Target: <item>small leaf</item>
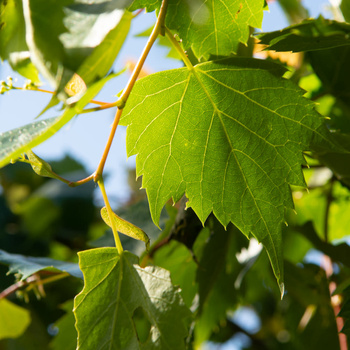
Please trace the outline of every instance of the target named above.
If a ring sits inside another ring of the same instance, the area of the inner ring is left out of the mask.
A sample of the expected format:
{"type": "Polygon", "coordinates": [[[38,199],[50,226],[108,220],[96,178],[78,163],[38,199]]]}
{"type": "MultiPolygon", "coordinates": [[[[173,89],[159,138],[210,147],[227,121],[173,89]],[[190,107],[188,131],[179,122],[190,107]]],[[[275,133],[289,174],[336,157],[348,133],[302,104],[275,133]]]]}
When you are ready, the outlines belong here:
{"type": "MultiPolygon", "coordinates": [[[[150,249],[149,248],[149,242],[150,242],[149,238],[145,232],[143,230],[129,222],[119,217],[117,214],[113,213],[113,219],[115,224],[118,231],[130,237],[144,242],[146,246],[146,250],[150,249]]],[[[111,227],[111,223],[106,206],[101,209],[101,216],[104,221],[107,225],[111,227]]]]}
{"type": "Polygon", "coordinates": [[[0,249],[0,263],[9,266],[8,274],[20,274],[22,280],[24,280],[31,275],[42,270],[61,271],[66,272],[75,277],[82,279],[82,274],[79,268],[78,264],[56,260],[48,258],[34,257],[25,256],[17,254],[11,254],[4,251],[0,249]]]}
{"type": "Polygon", "coordinates": [[[134,350],[143,349],[174,349],[178,350],[185,349],[185,338],[187,334],[186,325],[191,314],[180,297],[180,291],[171,284],[169,272],[161,268],[153,266],[142,268],[137,265],[138,258],[130,253],[125,251],[119,256],[116,248],[99,248],[78,253],[80,266],[84,274],[85,286],[81,293],[76,296],[74,304],[74,311],[76,318],[76,327],[78,331],[78,349],[84,350],[97,349],[112,349],[119,350],[130,349],[134,350]],[[141,310],[151,326],[146,342],[141,343],[138,338],[134,318],[135,310],[141,310]]]}
{"type": "Polygon", "coordinates": [[[326,19],[321,16],[317,19],[308,19],[299,24],[293,25],[282,30],[266,33],[258,34],[256,38],[260,39],[260,44],[268,45],[267,50],[300,52],[303,51],[314,51],[327,49],[340,46],[345,46],[350,45],[350,24],[346,23],[338,22],[326,19]]]}
{"type": "Polygon", "coordinates": [[[6,338],[17,338],[23,334],[31,322],[30,313],[29,311],[11,302],[4,298],[0,299],[0,340],[6,338]]]}
{"type": "Polygon", "coordinates": [[[31,165],[35,173],[36,173],[41,176],[46,177],[58,179],[57,175],[52,171],[52,169],[51,165],[42,159],[33,152],[31,151],[27,151],[26,154],[31,165]]]}

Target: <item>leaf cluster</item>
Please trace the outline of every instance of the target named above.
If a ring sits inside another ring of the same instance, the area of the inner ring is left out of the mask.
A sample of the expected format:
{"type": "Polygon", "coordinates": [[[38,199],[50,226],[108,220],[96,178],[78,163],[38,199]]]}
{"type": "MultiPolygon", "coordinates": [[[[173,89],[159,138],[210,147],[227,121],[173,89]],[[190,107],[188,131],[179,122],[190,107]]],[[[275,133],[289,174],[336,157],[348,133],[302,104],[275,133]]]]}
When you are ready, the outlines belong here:
{"type": "Polygon", "coordinates": [[[291,23],[289,27],[273,32],[250,35],[261,26],[266,4],[264,0],[133,0],[88,1],[0,0],[0,58],[8,62],[14,71],[32,81],[21,88],[10,80],[1,83],[1,95],[28,88],[42,94],[41,84],[44,80],[52,86],[52,99],[34,122],[0,134],[1,193],[0,198],[0,271],[11,275],[1,279],[0,310],[10,321],[0,320],[0,349],[42,348],[63,349],[188,349],[236,340],[243,334],[247,349],[343,349],[349,335],[349,247],[347,243],[349,223],[350,147],[349,22],[349,1],[343,0],[338,12],[347,21],[305,18],[308,13],[297,0],[279,1],[291,23]],[[58,162],[47,162],[32,151],[77,116],[113,107],[117,110],[105,151],[95,172],[89,176],[80,163],[68,157],[58,162]],[[142,178],[141,191],[133,191],[127,204],[113,212],[103,181],[103,170],[118,123],[127,127],[127,156],[136,155],[136,176],[142,178]],[[132,20],[143,13],[156,11],[158,18],[153,30],[144,32],[149,39],[125,88],[114,103],[96,102],[95,97],[107,82],[118,77],[124,70],[113,73],[113,65],[127,37],[132,20]],[[160,44],[171,48],[171,57],[183,61],[183,67],[151,74],[138,80],[143,64],[158,36],[160,44]],[[93,200],[94,190],[92,180],[98,184],[104,201],[102,210],[93,200]],[[292,52],[298,57],[296,64],[282,63],[292,52]],[[346,320],[342,329],[337,326],[337,312],[346,320]],[[45,118],[47,110],[55,110],[58,116],[45,118]],[[249,313],[253,316],[247,324],[241,321],[249,313]],[[34,342],[33,334],[41,335],[34,342]]]}

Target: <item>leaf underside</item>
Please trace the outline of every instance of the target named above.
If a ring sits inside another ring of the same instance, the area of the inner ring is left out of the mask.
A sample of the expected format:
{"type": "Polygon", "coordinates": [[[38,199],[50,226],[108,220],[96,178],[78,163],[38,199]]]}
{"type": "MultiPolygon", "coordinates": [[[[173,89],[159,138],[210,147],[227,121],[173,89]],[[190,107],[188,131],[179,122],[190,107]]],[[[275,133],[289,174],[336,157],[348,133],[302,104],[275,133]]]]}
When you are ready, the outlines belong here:
{"type": "Polygon", "coordinates": [[[61,261],[48,258],[34,257],[25,256],[17,254],[11,254],[4,251],[0,249],[0,263],[4,264],[9,266],[9,273],[17,273],[21,275],[22,280],[24,280],[31,275],[39,271],[49,269],[58,270],[63,272],[67,272],[71,275],[78,278],[82,279],[82,274],[79,268],[78,264],[61,261]]]}
{"type": "Polygon", "coordinates": [[[280,66],[269,62],[244,58],[233,58],[196,65],[192,71],[186,68],[158,73],[142,79],[136,84],[121,121],[123,125],[127,125],[127,156],[137,154],[137,176],[143,176],[143,186],[147,191],[153,220],[157,223],[162,207],[169,198],[178,201],[184,193],[188,199],[187,207],[192,207],[203,223],[212,211],[224,226],[232,221],[248,238],[251,234],[266,246],[277,279],[282,282],[281,226],[284,221],[285,209],[293,207],[289,184],[305,186],[301,166],[304,162],[302,151],[310,149],[311,143],[326,142],[328,135],[318,114],[314,110],[311,102],[303,98],[301,89],[281,77],[285,70],[280,66]]]}

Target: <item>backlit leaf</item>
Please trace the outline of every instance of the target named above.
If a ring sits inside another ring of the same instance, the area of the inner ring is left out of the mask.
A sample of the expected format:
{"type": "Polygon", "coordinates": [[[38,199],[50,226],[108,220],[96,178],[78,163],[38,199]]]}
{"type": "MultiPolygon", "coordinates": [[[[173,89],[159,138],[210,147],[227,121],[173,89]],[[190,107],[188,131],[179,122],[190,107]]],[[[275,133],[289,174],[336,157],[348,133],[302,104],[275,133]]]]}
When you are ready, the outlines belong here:
{"type": "Polygon", "coordinates": [[[23,333],[29,325],[31,320],[29,311],[3,298],[4,299],[0,299],[0,339],[9,338],[16,338],[23,334],[23,333]]]}
{"type": "Polygon", "coordinates": [[[202,222],[213,212],[225,227],[231,220],[246,236],[254,235],[267,249],[277,279],[282,283],[281,226],[285,220],[285,209],[293,206],[289,184],[305,186],[300,166],[305,162],[301,152],[320,140],[326,145],[328,136],[320,117],[313,109],[313,104],[303,98],[301,90],[291,82],[281,78],[285,70],[280,66],[269,62],[245,58],[234,58],[196,65],[192,71],[185,68],[153,74],[137,82],[127,105],[121,122],[127,126],[127,151],[129,156],[136,154],[137,176],[143,175],[143,186],[147,191],[153,220],[157,222],[164,203],[171,197],[176,202],[185,194],[189,200],[187,206],[192,207],[202,222]]]}
{"type": "Polygon", "coordinates": [[[131,14],[125,12],[125,8],[129,5],[130,1],[126,0],[115,0],[107,2],[102,2],[97,0],[87,3],[70,0],[59,1],[51,0],[23,0],[23,6],[26,29],[26,39],[31,59],[40,72],[50,83],[56,89],[62,89],[71,78],[74,72],[78,73],[88,85],[97,78],[102,78],[110,69],[124,41],[129,29],[131,14]],[[104,57],[105,50],[107,54],[104,57]]]}
{"type": "Polygon", "coordinates": [[[236,51],[239,43],[247,43],[249,36],[249,27],[261,28],[264,4],[264,0],[225,0],[219,1],[197,0],[170,0],[169,2],[166,23],[169,28],[175,30],[179,35],[185,50],[191,48],[196,56],[199,60],[208,59],[210,55],[217,56],[228,56],[236,51]]]}
{"type": "Polygon", "coordinates": [[[75,304],[76,327],[78,331],[78,349],[164,349],[185,349],[185,338],[187,334],[185,326],[190,313],[180,297],[180,291],[171,285],[169,272],[161,268],[152,266],[143,268],[137,265],[137,257],[127,252],[119,256],[116,248],[100,248],[79,253],[80,266],[84,274],[85,285],[83,290],[75,299],[75,304]],[[148,336],[143,342],[139,342],[134,315],[137,310],[141,310],[145,317],[151,325],[148,336]]]}
{"type": "MultiPolygon", "coordinates": [[[[124,234],[130,237],[144,242],[146,246],[147,251],[149,247],[149,238],[145,232],[143,230],[118,216],[117,214],[113,213],[113,219],[116,227],[119,232],[124,234]]],[[[101,216],[104,221],[107,225],[111,227],[111,221],[106,207],[101,208],[101,216]]]]}

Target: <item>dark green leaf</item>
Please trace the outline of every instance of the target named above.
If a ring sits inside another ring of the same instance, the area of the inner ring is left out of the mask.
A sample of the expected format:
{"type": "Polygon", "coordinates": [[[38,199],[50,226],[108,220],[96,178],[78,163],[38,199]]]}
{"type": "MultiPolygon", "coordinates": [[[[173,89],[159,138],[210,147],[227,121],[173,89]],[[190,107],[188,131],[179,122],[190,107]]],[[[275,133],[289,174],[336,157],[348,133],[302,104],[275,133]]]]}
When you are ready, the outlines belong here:
{"type": "Polygon", "coordinates": [[[350,81],[347,79],[350,74],[350,68],[348,63],[350,59],[350,46],[345,46],[321,51],[309,52],[308,55],[312,66],[319,79],[322,81],[324,90],[338,98],[350,108],[350,81]]]}
{"type": "Polygon", "coordinates": [[[345,45],[350,45],[350,24],[324,19],[322,16],[317,19],[309,19],[299,24],[293,25],[282,30],[268,33],[257,34],[257,36],[261,44],[268,45],[268,50],[283,51],[294,51],[292,52],[309,51],[322,50],[345,45]]]}
{"type": "Polygon", "coordinates": [[[340,7],[344,17],[347,22],[350,22],[350,1],[348,0],[342,0],[340,7]]]}
{"type": "Polygon", "coordinates": [[[153,220],[157,222],[164,203],[171,197],[176,202],[185,194],[189,199],[187,206],[192,207],[203,223],[212,210],[221,223],[226,226],[231,220],[246,236],[253,235],[263,243],[269,254],[277,279],[282,283],[281,226],[284,222],[285,208],[293,205],[288,184],[305,186],[300,166],[304,163],[302,152],[318,142],[327,144],[329,136],[312,104],[302,97],[302,92],[290,82],[279,77],[285,72],[282,67],[269,62],[251,59],[232,58],[198,65],[191,72],[186,68],[163,72],[148,76],[137,83],[127,104],[122,123],[128,125],[127,140],[127,155],[137,154],[137,175],[143,175],[143,186],[147,191],[153,220]]]}
{"type": "Polygon", "coordinates": [[[66,302],[62,308],[67,313],[59,319],[54,325],[58,328],[58,334],[54,338],[50,345],[51,345],[50,349],[55,350],[75,350],[77,343],[76,337],[77,338],[76,330],[74,326],[75,324],[75,320],[74,315],[72,310],[73,308],[73,300],[69,300],[71,301],[66,302]]]}
{"type": "Polygon", "coordinates": [[[83,277],[78,265],[78,264],[60,261],[48,258],[34,257],[30,257],[17,254],[10,254],[0,249],[0,263],[4,264],[9,266],[9,273],[20,274],[22,281],[28,277],[33,274],[42,270],[57,271],[67,272],[71,275],[78,278],[82,279],[83,277]]]}
{"type": "Polygon", "coordinates": [[[180,297],[180,291],[172,286],[169,274],[166,270],[156,267],[150,267],[142,268],[137,265],[137,257],[127,252],[119,256],[116,248],[100,248],[79,253],[80,266],[84,274],[85,284],[84,289],[75,299],[75,307],[74,311],[77,321],[76,325],[78,332],[78,345],[79,349],[153,349],[185,349],[185,338],[187,334],[185,326],[190,313],[180,297]],[[135,311],[141,309],[151,326],[150,333],[145,343],[139,342],[133,318],[135,311]]]}
{"type": "Polygon", "coordinates": [[[214,233],[210,236],[208,241],[204,248],[203,254],[197,270],[197,276],[199,300],[199,316],[196,323],[195,330],[195,337],[197,346],[209,338],[214,329],[218,327],[220,323],[226,320],[227,312],[236,308],[238,301],[238,293],[235,287],[235,282],[240,271],[240,266],[235,256],[241,248],[237,246],[238,241],[236,237],[239,233],[237,229],[230,225],[227,231],[216,222],[213,229],[214,233]]]}

